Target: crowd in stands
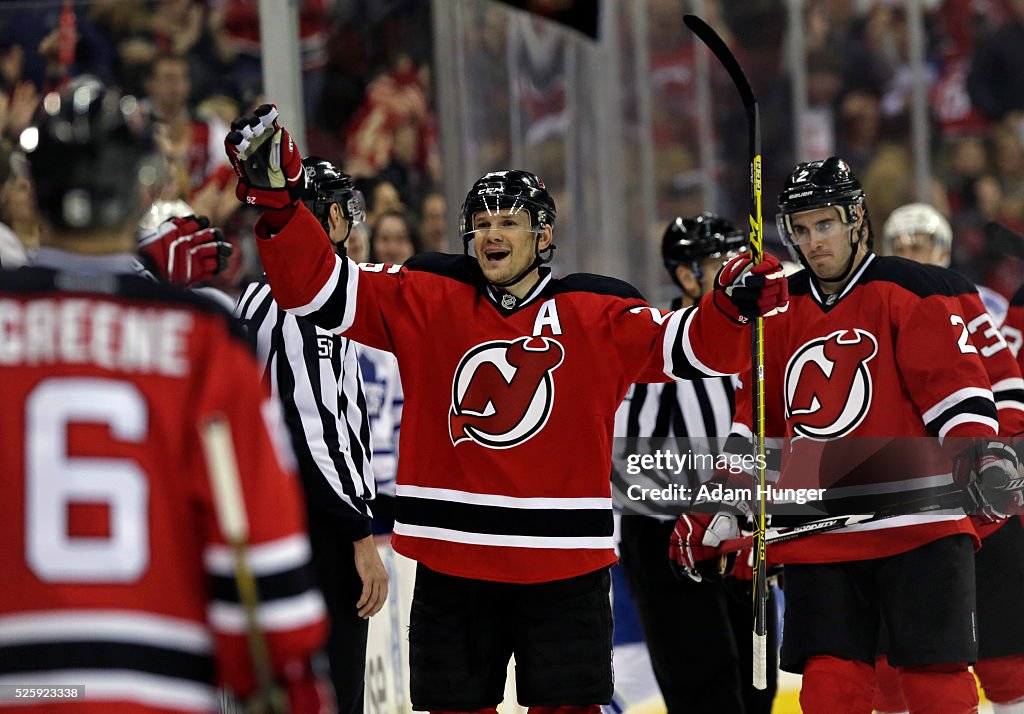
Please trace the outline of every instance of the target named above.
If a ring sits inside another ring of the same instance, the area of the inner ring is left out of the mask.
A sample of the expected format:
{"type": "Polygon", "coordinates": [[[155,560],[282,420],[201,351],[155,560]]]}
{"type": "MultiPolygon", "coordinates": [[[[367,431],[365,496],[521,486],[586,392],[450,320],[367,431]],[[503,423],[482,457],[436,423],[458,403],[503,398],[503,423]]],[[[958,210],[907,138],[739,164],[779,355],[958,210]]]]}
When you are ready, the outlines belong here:
{"type": "MultiPolygon", "coordinates": [[[[159,140],[172,170],[165,198],[180,199],[224,228],[238,248],[220,286],[232,291],[260,270],[249,231],[256,217],[237,204],[221,145],[228,121],[262,101],[258,0],[43,0],[0,4],[0,180],[0,220],[30,249],[38,240],[28,180],[8,154],[44,93],[75,74],[92,73],[141,97],[159,126],[159,140]]],[[[307,129],[306,153],[334,160],[359,179],[382,247],[403,234],[411,250],[445,250],[454,246],[453,210],[445,211],[431,70],[430,0],[367,2],[359,0],[301,0],[300,40],[307,129]]],[[[877,230],[893,208],[916,199],[911,143],[911,79],[907,13],[904,0],[819,0],[803,3],[809,109],[799,120],[805,155],[795,157],[791,89],[786,61],[786,4],[783,0],[705,1],[705,16],[736,50],[761,101],[764,144],[766,226],[770,226],[782,172],[771,169],[838,153],[848,158],[866,185],[877,230]]],[[[950,218],[955,232],[953,266],[1007,296],[1018,286],[1024,263],[996,253],[985,239],[984,225],[993,220],[1024,234],[1024,0],[924,0],[934,205],[950,218]]],[[[647,0],[647,16],[658,217],[652,223],[701,211],[694,42],[678,18],[692,6],[688,0],[647,0]]],[[[746,143],[724,138],[745,135],[742,113],[725,74],[712,71],[719,213],[732,216],[746,213],[746,143]]],[[[528,136],[564,133],[567,125],[551,119],[566,112],[559,42],[531,60],[553,89],[523,93],[528,136]]],[[[507,61],[502,43],[485,24],[466,41],[494,48],[495,63],[507,61]]],[[[486,96],[507,103],[509,94],[496,82],[486,96]]],[[[374,256],[405,255],[376,245],[374,256]]],[[[488,149],[497,155],[507,154],[507,140],[488,149]]]]}

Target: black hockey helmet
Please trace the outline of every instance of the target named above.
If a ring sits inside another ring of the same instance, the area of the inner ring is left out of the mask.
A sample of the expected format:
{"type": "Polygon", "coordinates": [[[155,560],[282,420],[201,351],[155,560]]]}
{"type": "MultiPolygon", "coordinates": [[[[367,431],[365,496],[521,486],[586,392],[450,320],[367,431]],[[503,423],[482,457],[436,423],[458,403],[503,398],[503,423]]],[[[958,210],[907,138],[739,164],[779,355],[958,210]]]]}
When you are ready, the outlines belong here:
{"type": "Polygon", "coordinates": [[[664,264],[671,277],[676,281],[675,268],[681,265],[688,267],[699,280],[701,276],[701,265],[704,260],[723,256],[730,252],[741,252],[747,249],[747,237],[745,233],[720,216],[710,212],[705,212],[691,218],[678,217],[668,224],[662,239],[661,251],[664,264]]]}
{"type": "Polygon", "coordinates": [[[302,197],[302,201],[329,233],[329,223],[328,218],[330,206],[335,203],[339,204],[342,214],[349,222],[349,232],[355,224],[366,223],[365,203],[362,193],[355,188],[353,179],[328,160],[310,155],[302,160],[305,176],[305,187],[302,197]]]}
{"type": "Polygon", "coordinates": [[[61,230],[74,231],[114,228],[137,221],[142,214],[140,191],[142,185],[157,186],[166,170],[153,138],[151,127],[136,98],[107,87],[95,77],[84,75],[74,80],[62,91],[49,93],[42,100],[31,125],[22,132],[19,143],[28,160],[41,215],[61,230]]]}
{"type": "Polygon", "coordinates": [[[531,218],[531,229],[540,233],[545,225],[553,227],[556,215],[555,204],[544,183],[537,175],[523,170],[506,170],[488,173],[476,181],[468,193],[461,210],[460,231],[464,241],[468,242],[467,236],[473,231],[473,217],[480,212],[493,213],[500,209],[527,210],[531,218]]]}
{"type": "Polygon", "coordinates": [[[850,224],[856,220],[855,206],[864,207],[865,196],[861,185],[848,164],[839,157],[833,156],[826,159],[798,164],[786,181],[778,199],[779,212],[777,221],[780,237],[786,245],[795,246],[792,237],[792,226],[789,219],[792,214],[832,206],[838,208],[843,223],[850,224]]]}

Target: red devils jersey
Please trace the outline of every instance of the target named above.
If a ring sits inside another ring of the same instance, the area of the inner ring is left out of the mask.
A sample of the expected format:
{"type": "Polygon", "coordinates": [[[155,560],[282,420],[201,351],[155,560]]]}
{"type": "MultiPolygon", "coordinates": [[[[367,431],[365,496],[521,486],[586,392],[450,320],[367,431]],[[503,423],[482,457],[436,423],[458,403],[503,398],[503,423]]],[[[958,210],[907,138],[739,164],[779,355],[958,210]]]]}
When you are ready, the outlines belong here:
{"type": "Polygon", "coordinates": [[[465,256],[430,254],[410,260],[405,266],[361,265],[335,257],[319,223],[302,205],[282,232],[267,240],[263,224],[257,225],[259,252],[279,305],[364,344],[395,353],[405,394],[398,474],[394,548],[436,570],[461,577],[524,583],[566,578],[614,563],[610,478],[613,422],[616,409],[632,382],[666,381],[668,376],[691,377],[725,374],[749,367],[749,329],[733,323],[708,300],[696,308],[664,315],[647,305],[630,285],[608,278],[579,274],[555,281],[544,268],[539,283],[523,299],[492,291],[474,259],[465,256]]]}
{"type": "MultiPolygon", "coordinates": [[[[935,440],[995,435],[999,425],[992,390],[957,292],[944,277],[932,269],[903,259],[868,256],[839,296],[821,295],[806,269],[791,277],[789,318],[771,323],[765,335],[766,434],[786,436],[779,487],[828,487],[827,497],[840,499],[907,491],[950,484],[950,460],[935,440]]],[[[902,552],[952,533],[975,533],[961,510],[889,519],[773,546],[771,558],[778,562],[834,562],[880,557],[902,552]]],[[[737,432],[750,435],[750,374],[746,374],[737,399],[737,432]]]]}
{"type": "MultiPolygon", "coordinates": [[[[324,606],[312,583],[296,478],[282,469],[266,422],[275,412],[259,386],[258,367],[241,338],[232,334],[227,313],[198,297],[132,276],[74,274],[38,267],[0,273],[0,482],[4,515],[0,522],[0,683],[26,685],[83,684],[84,700],[60,703],[61,712],[215,712],[217,682],[243,693],[252,688],[251,662],[245,636],[245,616],[234,585],[232,555],[218,528],[198,428],[210,415],[225,415],[231,426],[249,525],[249,561],[262,597],[259,615],[278,672],[287,660],[309,657],[325,636],[324,606]]],[[[68,264],[72,257],[44,249],[36,264],[68,264]]]]}
{"type": "Polygon", "coordinates": [[[971,345],[977,350],[990,381],[999,417],[999,432],[1001,436],[1015,436],[1024,434],[1024,379],[1014,355],[997,324],[997,319],[989,313],[976,286],[956,271],[932,267],[950,284],[960,301],[961,313],[970,336],[971,345]]]}

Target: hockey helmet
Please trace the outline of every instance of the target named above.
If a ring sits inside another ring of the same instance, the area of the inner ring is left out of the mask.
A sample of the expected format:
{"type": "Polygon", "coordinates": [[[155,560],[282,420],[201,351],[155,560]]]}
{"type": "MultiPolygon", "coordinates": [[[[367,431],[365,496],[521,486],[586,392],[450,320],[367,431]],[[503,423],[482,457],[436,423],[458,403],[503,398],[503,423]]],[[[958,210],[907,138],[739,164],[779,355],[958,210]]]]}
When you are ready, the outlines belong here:
{"type": "Polygon", "coordinates": [[[841,220],[848,225],[858,218],[854,206],[864,206],[865,196],[861,185],[848,164],[837,156],[826,159],[798,164],[787,179],[779,196],[777,223],[780,237],[787,246],[795,246],[790,218],[793,214],[831,206],[838,208],[841,220]]]}
{"type": "Polygon", "coordinates": [[[329,209],[332,204],[338,203],[343,216],[349,220],[350,226],[366,222],[365,203],[362,193],[355,188],[353,178],[342,171],[333,163],[320,157],[310,156],[302,160],[305,176],[305,189],[302,195],[302,201],[327,230],[329,209]]]}
{"type": "Polygon", "coordinates": [[[886,254],[893,254],[894,244],[898,241],[908,241],[918,234],[931,236],[936,258],[944,252],[947,266],[952,245],[952,230],[949,223],[943,215],[931,205],[923,203],[910,203],[893,210],[883,227],[883,241],[886,254]]]}
{"type": "Polygon", "coordinates": [[[741,252],[747,249],[747,237],[743,231],[735,227],[725,219],[711,212],[705,212],[691,218],[676,217],[667,227],[662,238],[661,250],[663,262],[671,277],[675,280],[675,267],[682,265],[688,267],[698,280],[701,276],[701,265],[705,259],[722,257],[730,252],[741,252]]]}
{"type": "Polygon", "coordinates": [[[514,212],[526,209],[531,219],[531,230],[542,233],[544,226],[554,226],[556,214],[555,204],[543,181],[533,173],[521,170],[506,170],[488,173],[476,181],[468,193],[461,210],[460,225],[460,233],[467,244],[473,229],[473,217],[482,211],[492,215],[501,209],[508,209],[514,212]]]}
{"type": "Polygon", "coordinates": [[[19,142],[28,159],[41,215],[61,230],[74,231],[115,228],[141,217],[140,188],[144,185],[151,188],[161,181],[163,161],[154,142],[150,125],[135,97],[107,87],[95,77],[85,75],[78,78],[62,91],[49,93],[42,100],[31,125],[22,132],[19,142]]]}

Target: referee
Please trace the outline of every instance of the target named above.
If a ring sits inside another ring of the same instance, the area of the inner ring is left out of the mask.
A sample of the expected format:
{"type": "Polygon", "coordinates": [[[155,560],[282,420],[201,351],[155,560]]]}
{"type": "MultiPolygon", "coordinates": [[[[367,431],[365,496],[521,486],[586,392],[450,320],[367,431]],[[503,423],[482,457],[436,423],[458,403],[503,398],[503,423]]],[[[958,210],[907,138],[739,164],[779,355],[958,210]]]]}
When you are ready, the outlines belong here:
{"type": "MultiPolygon", "coordinates": [[[[613,472],[613,486],[618,504],[629,504],[621,523],[621,559],[627,582],[639,613],[655,675],[670,714],[769,714],[776,687],[774,657],[770,652],[769,689],[760,692],[752,687],[751,628],[751,588],[749,582],[730,578],[697,582],[673,575],[666,554],[678,512],[648,510],[641,516],[626,493],[631,484],[646,488],[663,488],[673,481],[691,488],[712,475],[694,470],[678,476],[645,472],[636,476],[613,472]]],[[[730,431],[735,403],[733,377],[633,385],[616,415],[616,436],[627,437],[627,444],[638,438],[647,439],[652,450],[659,448],[659,439],[688,439],[702,447],[693,451],[719,451],[730,431]]],[[[706,212],[694,218],[676,218],[665,231],[662,243],[662,259],[674,283],[683,291],[671,306],[674,310],[694,304],[711,288],[718,269],[729,258],[747,249],[745,234],[717,215],[706,212]]],[[[769,604],[769,633],[774,632],[774,603],[769,604]]]]}
{"type": "MultiPolygon", "coordinates": [[[[371,514],[368,503],[376,494],[371,466],[370,429],[354,343],[278,308],[265,279],[247,285],[234,310],[245,323],[264,369],[263,377],[280,400],[304,488],[314,567],[329,610],[331,629],[326,647],[339,714],[362,714],[368,619],[382,608],[387,595],[387,575],[371,535],[371,514]]],[[[366,218],[361,195],[354,191],[351,178],[325,159],[310,157],[302,161],[306,174],[305,204],[320,221],[338,251],[342,251],[351,230],[366,218]]]]}

